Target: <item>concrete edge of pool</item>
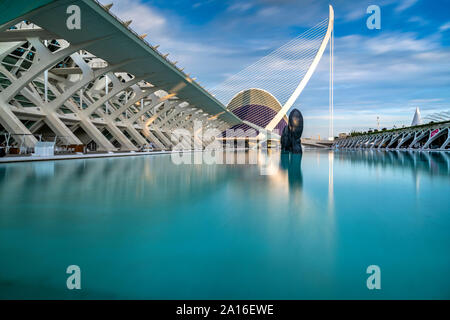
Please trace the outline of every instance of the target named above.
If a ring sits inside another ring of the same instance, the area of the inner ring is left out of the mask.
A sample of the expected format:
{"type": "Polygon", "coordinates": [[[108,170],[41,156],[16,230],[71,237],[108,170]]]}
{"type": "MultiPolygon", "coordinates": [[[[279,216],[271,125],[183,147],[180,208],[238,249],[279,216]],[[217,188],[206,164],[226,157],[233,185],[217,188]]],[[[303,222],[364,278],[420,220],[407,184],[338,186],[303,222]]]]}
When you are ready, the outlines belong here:
{"type": "Polygon", "coordinates": [[[155,155],[168,154],[176,152],[181,152],[179,153],[188,152],[195,152],[198,150],[184,150],[182,151],[162,151],[140,152],[131,152],[109,153],[87,154],[73,154],[65,155],[43,156],[24,156],[10,157],[0,158],[0,163],[28,162],[37,161],[46,161],[63,160],[80,159],[99,158],[122,157],[132,156],[155,155]]]}
{"type": "MultiPolygon", "coordinates": [[[[205,150],[182,150],[178,151],[161,151],[139,152],[126,152],[108,153],[86,154],[71,154],[65,155],[43,156],[20,156],[8,157],[0,158],[0,164],[7,163],[23,162],[44,161],[66,160],[77,159],[101,158],[120,157],[135,156],[154,155],[158,155],[176,153],[202,152],[205,150]]],[[[392,150],[402,152],[406,151],[410,151],[422,153],[432,153],[436,152],[443,153],[450,153],[449,150],[411,150],[392,150]]],[[[339,149],[323,148],[303,147],[304,151],[311,150],[327,150],[340,151],[339,149]]],[[[354,151],[358,149],[347,149],[345,150],[354,151]]],[[[234,151],[244,150],[242,149],[234,149],[234,151]]],[[[384,150],[371,150],[374,151],[386,151],[384,150]]],[[[363,148],[358,150],[364,150],[363,148]]]]}

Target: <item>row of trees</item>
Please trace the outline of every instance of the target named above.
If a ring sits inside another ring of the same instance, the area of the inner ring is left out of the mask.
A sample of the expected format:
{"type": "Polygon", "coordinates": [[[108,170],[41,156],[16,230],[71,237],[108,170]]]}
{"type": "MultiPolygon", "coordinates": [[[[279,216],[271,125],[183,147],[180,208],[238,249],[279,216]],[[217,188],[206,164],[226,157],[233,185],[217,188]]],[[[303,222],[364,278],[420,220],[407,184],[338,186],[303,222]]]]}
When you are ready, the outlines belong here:
{"type": "MultiPolygon", "coordinates": [[[[404,124],[402,127],[403,128],[397,128],[395,125],[392,129],[382,128],[381,130],[375,129],[370,129],[367,131],[359,131],[353,130],[350,132],[350,136],[357,136],[369,134],[372,134],[380,132],[386,132],[399,130],[405,128],[404,124]]],[[[415,128],[424,127],[435,124],[435,122],[433,121],[428,122],[428,123],[415,126],[411,126],[410,128],[415,128]]],[[[447,121],[442,121],[445,122],[449,122],[447,121]]],[[[441,122],[436,122],[439,123],[441,122]]]]}

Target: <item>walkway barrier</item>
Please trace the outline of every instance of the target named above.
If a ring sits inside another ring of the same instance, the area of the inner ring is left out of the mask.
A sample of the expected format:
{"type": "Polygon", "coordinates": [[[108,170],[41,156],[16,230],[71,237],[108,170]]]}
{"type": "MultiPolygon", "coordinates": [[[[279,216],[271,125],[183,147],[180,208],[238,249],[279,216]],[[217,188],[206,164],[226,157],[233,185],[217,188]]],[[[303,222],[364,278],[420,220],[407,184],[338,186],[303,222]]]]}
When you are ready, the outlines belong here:
{"type": "Polygon", "coordinates": [[[391,150],[425,150],[450,151],[450,121],[446,121],[439,123],[433,123],[417,126],[398,129],[388,130],[361,134],[336,140],[333,144],[333,148],[342,149],[368,149],[391,150]]]}
{"type": "Polygon", "coordinates": [[[35,146],[35,151],[33,155],[34,156],[41,156],[43,157],[54,156],[55,152],[55,142],[48,142],[38,141],[35,146]]]}

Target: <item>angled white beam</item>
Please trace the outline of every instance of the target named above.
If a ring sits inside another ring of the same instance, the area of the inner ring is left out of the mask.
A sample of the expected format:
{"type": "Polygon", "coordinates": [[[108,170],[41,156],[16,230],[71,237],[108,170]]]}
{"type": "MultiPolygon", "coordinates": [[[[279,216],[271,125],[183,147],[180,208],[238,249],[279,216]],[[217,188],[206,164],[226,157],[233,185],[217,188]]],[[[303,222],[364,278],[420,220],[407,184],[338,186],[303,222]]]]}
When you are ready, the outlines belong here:
{"type": "MultiPolygon", "coordinates": [[[[160,141],[151,131],[147,129],[148,130],[142,130],[142,135],[144,136],[150,141],[156,144],[159,148],[163,149],[167,149],[166,148],[165,144],[160,141]]],[[[143,122],[139,120],[137,122],[139,123],[142,128],[146,127],[145,126],[143,122]]]]}
{"type": "Polygon", "coordinates": [[[163,108],[159,111],[154,113],[146,122],[147,126],[154,122],[160,115],[167,111],[174,105],[168,102],[171,100],[167,100],[161,101],[161,99],[159,99],[154,102],[150,103],[137,113],[129,118],[128,121],[131,123],[133,123],[139,118],[150,110],[154,108],[158,108],[162,105],[165,104],[163,108]]]}
{"type": "Polygon", "coordinates": [[[433,137],[431,137],[431,133],[430,131],[430,136],[426,143],[424,144],[423,149],[427,149],[431,144],[434,141],[441,136],[447,132],[447,129],[440,128],[438,132],[433,135],[433,137]]]}
{"type": "Polygon", "coordinates": [[[143,146],[148,143],[147,142],[145,138],[131,125],[128,125],[125,130],[129,133],[132,138],[137,142],[139,146],[143,146]]]}
{"type": "MultiPolygon", "coordinates": [[[[93,71],[91,69],[89,73],[83,72],[83,77],[78,81],[68,88],[60,95],[54,100],[48,103],[48,108],[52,110],[56,110],[60,107],[72,96],[78,91],[87,85],[91,82],[109,72],[116,70],[121,67],[125,65],[135,61],[135,59],[128,59],[113,65],[109,65],[108,67],[100,69],[93,71]]],[[[73,54],[72,57],[77,64],[82,62],[78,60],[82,58],[77,54],[73,54]]]]}
{"type": "Polygon", "coordinates": [[[430,132],[429,130],[426,130],[422,132],[417,132],[413,140],[408,147],[409,148],[413,148],[413,146],[430,132]]]}
{"type": "Polygon", "coordinates": [[[20,138],[26,147],[32,147],[36,144],[37,140],[34,136],[28,134],[32,133],[23,125],[23,124],[12,111],[9,105],[0,100],[0,124],[10,133],[18,135],[24,135],[23,138],[20,138]]]}
{"type": "Polygon", "coordinates": [[[76,44],[73,44],[66,48],[59,50],[54,53],[47,49],[38,38],[32,38],[28,39],[36,49],[38,63],[33,63],[29,70],[23,74],[20,78],[0,93],[0,97],[6,102],[8,102],[17,95],[19,91],[23,89],[31,81],[48,69],[80,49],[85,48],[92,44],[105,39],[109,37],[103,37],[76,44]]]}
{"type": "Polygon", "coordinates": [[[448,128],[447,131],[448,136],[446,140],[441,147],[441,149],[446,149],[446,147],[450,145],[450,128],[448,128]]]}
{"type": "MultiPolygon", "coordinates": [[[[157,137],[163,142],[166,148],[168,148],[172,146],[172,142],[158,129],[153,129],[155,130],[152,130],[157,137]]],[[[149,131],[151,130],[148,130],[145,132],[149,131]]]]}
{"type": "Polygon", "coordinates": [[[317,66],[321,59],[327,45],[330,39],[334,24],[334,12],[333,7],[329,4],[329,13],[328,28],[317,53],[314,59],[305,75],[300,82],[298,86],[290,97],[285,104],[277,114],[269,123],[266,127],[266,130],[272,131],[280,121],[286,114],[295,102],[309,81],[317,66]]]}
{"type": "MultiPolygon", "coordinates": [[[[129,108],[144,98],[149,96],[159,90],[158,88],[154,87],[153,88],[147,89],[144,91],[139,89],[136,94],[134,98],[131,99],[123,105],[123,106],[116,110],[111,113],[111,117],[114,119],[118,118],[119,116],[129,108]]],[[[141,107],[144,107],[142,105],[141,103],[141,107]]],[[[143,108],[140,110],[142,111],[143,108]]]]}
{"type": "Polygon", "coordinates": [[[170,120],[171,120],[182,111],[183,111],[184,106],[180,106],[184,103],[181,103],[174,107],[173,110],[169,111],[169,112],[164,119],[163,119],[154,125],[158,128],[163,129],[164,129],[163,126],[170,120]]]}
{"type": "Polygon", "coordinates": [[[142,75],[144,76],[135,77],[135,78],[124,83],[120,82],[119,86],[114,85],[112,90],[110,91],[99,99],[98,100],[83,111],[86,115],[90,115],[94,112],[105,103],[106,103],[112,98],[122,91],[137,83],[142,80],[144,80],[149,76],[147,75],[142,75]]]}

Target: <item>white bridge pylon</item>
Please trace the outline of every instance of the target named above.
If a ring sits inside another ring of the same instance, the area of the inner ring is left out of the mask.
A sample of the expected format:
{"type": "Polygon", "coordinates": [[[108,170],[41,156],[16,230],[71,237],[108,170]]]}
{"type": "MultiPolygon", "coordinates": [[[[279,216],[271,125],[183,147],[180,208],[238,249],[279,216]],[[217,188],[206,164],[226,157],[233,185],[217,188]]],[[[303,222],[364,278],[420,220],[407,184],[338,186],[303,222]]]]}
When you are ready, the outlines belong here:
{"type": "Polygon", "coordinates": [[[283,117],[284,117],[303,91],[310,79],[322,57],[327,45],[329,42],[333,31],[334,25],[334,11],[333,7],[329,4],[329,11],[328,28],[317,53],[312,62],[308,70],[293,93],[289,98],[282,108],[266,127],[265,129],[268,131],[272,131],[283,117]]]}
{"type": "Polygon", "coordinates": [[[259,132],[257,140],[263,141],[267,139],[279,139],[280,135],[274,131],[281,121],[295,103],[314,73],[328,44],[330,43],[330,131],[332,124],[332,60],[332,47],[334,23],[334,8],[329,4],[329,16],[300,35],[241,71],[227,79],[213,90],[217,99],[227,106],[228,110],[237,110],[242,106],[237,106],[234,98],[241,93],[252,90],[267,92],[277,100],[278,108],[270,107],[274,112],[275,116],[268,118],[267,109],[255,107],[243,113],[243,122],[259,132]]]}

